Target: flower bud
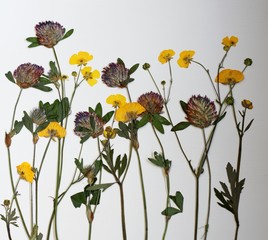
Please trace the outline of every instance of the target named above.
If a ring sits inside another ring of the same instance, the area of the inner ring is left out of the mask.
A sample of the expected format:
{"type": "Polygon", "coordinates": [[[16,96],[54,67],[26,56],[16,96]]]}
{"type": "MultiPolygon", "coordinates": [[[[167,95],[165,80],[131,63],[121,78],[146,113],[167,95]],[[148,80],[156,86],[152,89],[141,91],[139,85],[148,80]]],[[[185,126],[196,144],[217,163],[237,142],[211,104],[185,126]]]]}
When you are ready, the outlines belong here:
{"type": "Polygon", "coordinates": [[[225,103],[228,105],[233,105],[234,103],[234,98],[232,97],[228,97],[225,99],[225,103]]]}
{"type": "Polygon", "coordinates": [[[11,137],[10,133],[5,133],[5,143],[8,149],[10,147],[11,143],[11,137]]]}
{"type": "Polygon", "coordinates": [[[5,199],[3,203],[4,206],[9,207],[10,203],[10,200],[5,199]]]}
{"type": "Polygon", "coordinates": [[[244,108],[249,109],[253,109],[253,105],[251,101],[249,100],[244,99],[241,103],[244,108]]]}
{"type": "Polygon", "coordinates": [[[244,64],[247,66],[251,66],[253,62],[252,59],[248,58],[247,57],[244,61],[244,64]]]}
{"type": "Polygon", "coordinates": [[[144,63],[143,65],[143,69],[146,70],[148,70],[150,68],[150,64],[148,63],[144,63]]]}

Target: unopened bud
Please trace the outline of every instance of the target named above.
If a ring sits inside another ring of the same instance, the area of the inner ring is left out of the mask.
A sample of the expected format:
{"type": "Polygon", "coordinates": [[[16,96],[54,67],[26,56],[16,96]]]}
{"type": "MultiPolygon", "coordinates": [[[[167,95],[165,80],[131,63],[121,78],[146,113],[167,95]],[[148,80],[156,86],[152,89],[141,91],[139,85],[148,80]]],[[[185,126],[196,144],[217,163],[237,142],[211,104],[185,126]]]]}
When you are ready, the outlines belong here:
{"type": "Polygon", "coordinates": [[[247,66],[251,66],[253,62],[252,59],[248,58],[247,57],[244,61],[244,64],[247,66]]]}
{"type": "Polygon", "coordinates": [[[227,105],[233,105],[234,103],[234,98],[232,97],[227,97],[225,101],[227,105]]]}
{"type": "Polygon", "coordinates": [[[11,137],[10,133],[5,133],[5,143],[8,149],[10,147],[11,143],[11,137]]]}
{"type": "Polygon", "coordinates": [[[143,65],[143,69],[146,70],[148,70],[150,68],[150,64],[148,63],[144,63],[143,65]]]}
{"type": "Polygon", "coordinates": [[[241,103],[244,108],[249,109],[253,109],[253,105],[251,101],[249,100],[244,99],[241,103]]]}

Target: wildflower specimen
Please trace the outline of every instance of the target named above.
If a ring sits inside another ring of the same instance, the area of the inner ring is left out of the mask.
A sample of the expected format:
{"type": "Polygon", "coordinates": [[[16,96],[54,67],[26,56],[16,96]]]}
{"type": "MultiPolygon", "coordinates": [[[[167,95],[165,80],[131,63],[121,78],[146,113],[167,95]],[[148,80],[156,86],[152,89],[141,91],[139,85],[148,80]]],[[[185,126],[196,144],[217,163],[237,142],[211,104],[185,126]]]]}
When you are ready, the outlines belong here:
{"type": "Polygon", "coordinates": [[[66,136],[66,132],[65,128],[64,128],[57,122],[50,122],[48,126],[44,129],[38,132],[38,136],[40,137],[53,138],[57,137],[58,138],[64,138],[66,136]]]}
{"type": "Polygon", "coordinates": [[[70,57],[69,62],[72,65],[79,65],[77,66],[85,65],[91,60],[93,59],[93,55],[92,55],[87,52],[86,52],[81,51],[76,54],[74,54],[70,57]]]}
{"type": "Polygon", "coordinates": [[[37,40],[39,43],[39,44],[44,46],[48,48],[52,48],[53,47],[61,40],[62,40],[65,32],[65,28],[63,28],[63,26],[56,22],[50,21],[44,21],[46,22],[41,22],[35,26],[35,28],[37,40]]]}
{"type": "Polygon", "coordinates": [[[83,111],[85,112],[79,112],[76,114],[75,121],[74,120],[75,124],[74,133],[81,138],[88,138],[90,137],[95,138],[99,136],[103,133],[103,127],[105,123],[101,118],[96,115],[97,114],[93,112],[89,112],[83,111]]]}
{"type": "Polygon", "coordinates": [[[111,95],[106,99],[106,103],[111,104],[114,108],[121,107],[126,104],[126,97],[120,94],[115,94],[117,95],[111,95]]]}
{"type": "Polygon", "coordinates": [[[92,68],[88,66],[86,67],[84,67],[81,71],[82,74],[84,78],[88,83],[90,86],[94,86],[97,82],[97,80],[100,76],[100,74],[98,70],[93,70],[92,72],[92,68]]]}
{"type": "Polygon", "coordinates": [[[190,63],[191,63],[191,62],[193,58],[194,53],[195,55],[195,51],[191,50],[184,50],[186,51],[182,51],[180,54],[180,56],[177,62],[180,67],[184,68],[188,68],[190,63]]]}
{"type": "Polygon", "coordinates": [[[235,46],[236,46],[237,42],[238,42],[238,38],[234,36],[229,37],[227,36],[222,39],[222,43],[224,46],[224,50],[229,50],[230,47],[235,46]]]}
{"type": "Polygon", "coordinates": [[[33,123],[37,124],[35,125],[40,125],[44,123],[45,123],[46,119],[47,120],[46,118],[45,111],[40,109],[41,108],[34,108],[30,113],[30,118],[32,119],[33,123]]]}
{"type": "Polygon", "coordinates": [[[132,102],[130,103],[126,103],[123,107],[119,108],[116,112],[115,119],[118,121],[125,122],[129,122],[129,121],[137,119],[139,116],[141,114],[147,110],[139,103],[137,102],[132,102]]]}
{"type": "Polygon", "coordinates": [[[102,81],[109,87],[118,87],[123,88],[127,86],[129,78],[129,69],[125,68],[124,64],[120,63],[110,63],[108,66],[103,69],[102,74],[102,81]]]}
{"type": "Polygon", "coordinates": [[[27,63],[24,64],[22,64],[14,71],[13,75],[16,80],[17,85],[21,88],[24,89],[31,87],[37,83],[38,83],[40,77],[44,72],[44,68],[35,64],[27,63]]]}
{"type": "Polygon", "coordinates": [[[157,93],[151,91],[151,92],[146,93],[141,95],[138,99],[137,102],[141,104],[146,110],[147,113],[152,114],[160,114],[162,113],[164,101],[161,95],[157,93]]]}
{"type": "Polygon", "coordinates": [[[34,173],[31,166],[28,162],[24,162],[22,163],[16,167],[17,169],[17,171],[20,176],[20,178],[26,180],[28,182],[32,183],[34,178],[34,173]]]}
{"type": "Polygon", "coordinates": [[[249,109],[253,109],[253,104],[250,100],[244,99],[241,103],[244,108],[249,109]]]}
{"type": "Polygon", "coordinates": [[[163,64],[166,63],[172,59],[175,54],[175,52],[171,49],[167,49],[169,50],[163,50],[160,54],[158,58],[159,62],[163,64]]]}
{"type": "Polygon", "coordinates": [[[201,95],[195,96],[195,95],[190,98],[188,102],[185,110],[186,114],[186,118],[192,125],[197,127],[200,128],[205,128],[211,125],[213,121],[215,121],[217,117],[217,114],[215,105],[213,101],[209,101],[211,100],[205,96],[205,97],[199,96],[201,95]]]}
{"type": "Polygon", "coordinates": [[[215,81],[226,85],[232,85],[237,83],[243,80],[244,79],[244,75],[241,71],[237,70],[227,69],[223,69],[216,78],[215,81]]]}

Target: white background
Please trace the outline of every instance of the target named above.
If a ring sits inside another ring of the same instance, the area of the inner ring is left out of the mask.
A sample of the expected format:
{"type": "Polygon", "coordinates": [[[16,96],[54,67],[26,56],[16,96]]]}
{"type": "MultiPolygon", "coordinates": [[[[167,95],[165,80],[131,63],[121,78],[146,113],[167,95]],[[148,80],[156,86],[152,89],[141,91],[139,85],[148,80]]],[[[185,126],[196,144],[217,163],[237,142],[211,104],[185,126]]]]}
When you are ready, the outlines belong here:
{"type": "MultiPolygon", "coordinates": [[[[7,155],[4,143],[4,133],[10,129],[11,116],[19,88],[7,80],[4,74],[9,71],[14,71],[18,65],[27,62],[40,64],[48,71],[48,62],[53,59],[52,51],[43,47],[28,49],[25,39],[35,34],[34,27],[38,22],[47,20],[58,21],[67,29],[75,29],[73,36],[63,41],[56,47],[63,71],[67,76],[76,68],[68,64],[69,56],[80,51],[87,51],[94,55],[91,65],[99,70],[119,57],[123,59],[128,67],[138,63],[150,62],[151,70],[157,81],[168,80],[168,67],[159,63],[157,57],[162,50],[171,48],[177,53],[172,63],[174,78],[174,85],[170,107],[174,123],[184,120],[184,116],[179,105],[179,100],[187,101],[193,94],[199,94],[214,98],[206,73],[199,67],[193,64],[187,69],[180,69],[176,63],[180,50],[191,49],[196,51],[194,58],[210,69],[211,75],[215,76],[218,63],[223,55],[221,41],[223,37],[234,35],[240,38],[237,47],[232,49],[224,67],[243,69],[243,60],[248,57],[252,58],[254,63],[246,72],[246,78],[235,90],[238,108],[241,100],[245,98],[253,100],[254,109],[248,112],[249,116],[248,120],[255,118],[253,125],[245,137],[243,157],[240,176],[246,180],[240,203],[240,213],[241,223],[239,239],[247,240],[254,239],[263,240],[267,238],[267,175],[267,104],[268,4],[265,0],[188,1],[172,0],[161,1],[143,0],[129,1],[125,0],[84,0],[78,1],[62,0],[54,1],[13,0],[1,2],[1,43],[0,47],[1,59],[0,71],[1,75],[0,101],[1,123],[0,134],[3,140],[0,146],[1,157],[0,174],[0,202],[12,196],[8,172],[7,155]]],[[[172,162],[171,177],[171,194],[181,190],[185,199],[184,212],[171,219],[166,239],[193,239],[194,213],[194,179],[178,148],[175,138],[167,129],[167,134],[162,139],[172,162]]],[[[165,195],[164,184],[160,169],[153,166],[147,160],[152,152],[159,149],[148,126],[140,131],[140,142],[149,217],[149,240],[161,239],[165,218],[159,213],[164,209],[165,195]]],[[[72,133],[74,113],[85,110],[90,106],[94,107],[100,101],[106,110],[111,110],[105,103],[106,97],[113,93],[125,94],[124,90],[109,89],[100,81],[93,89],[85,83],[76,95],[69,126],[62,189],[66,187],[72,176],[74,168],[73,162],[79,151],[79,139],[72,133]]],[[[230,111],[217,131],[210,154],[213,179],[213,187],[219,188],[219,181],[226,181],[225,167],[228,161],[235,166],[237,147],[237,138],[230,111]]],[[[115,186],[104,192],[94,220],[92,240],[121,239],[119,197],[119,189],[115,186]]],[[[136,158],[133,157],[130,171],[125,184],[126,216],[128,240],[143,239],[143,217],[141,196],[136,158]]],[[[72,188],[59,208],[59,229],[60,239],[87,239],[88,227],[84,208],[76,209],[72,206],[69,196],[83,189],[86,181],[72,188]]],[[[46,236],[48,219],[51,213],[54,190],[56,162],[55,154],[57,143],[53,143],[42,173],[40,196],[40,231],[46,236]]],[[[217,240],[233,239],[235,227],[233,216],[217,205],[217,201],[213,194],[210,226],[208,239],[217,240]]],[[[24,128],[21,133],[13,139],[11,150],[15,180],[17,176],[15,166],[24,161],[32,161],[31,134],[24,128]]],[[[23,110],[29,112],[40,101],[51,101],[57,96],[56,92],[45,94],[36,90],[30,89],[23,92],[19,105],[16,119],[21,120],[23,110]]],[[[182,143],[193,162],[197,164],[202,148],[201,133],[198,129],[190,128],[181,133],[182,143]]],[[[140,67],[134,76],[136,80],[130,86],[133,100],[146,91],[155,90],[147,73],[140,67]]],[[[207,188],[207,177],[206,173],[201,178],[201,196],[199,240],[202,236],[205,219],[207,188]]],[[[90,139],[85,146],[83,155],[84,161],[90,164],[96,156],[96,141],[90,139]]],[[[26,217],[28,208],[28,183],[22,182],[19,189],[21,201],[26,217]]],[[[12,228],[13,238],[21,240],[26,239],[21,225],[18,229],[12,228]]],[[[116,152],[121,153],[128,152],[127,143],[119,141],[116,152]]],[[[0,240],[7,239],[4,222],[0,226],[0,240]]],[[[40,160],[46,139],[41,139],[38,156],[40,160]]],[[[104,181],[113,181],[105,173],[104,181]]],[[[72,87],[72,81],[70,77],[67,86],[72,87]]]]}

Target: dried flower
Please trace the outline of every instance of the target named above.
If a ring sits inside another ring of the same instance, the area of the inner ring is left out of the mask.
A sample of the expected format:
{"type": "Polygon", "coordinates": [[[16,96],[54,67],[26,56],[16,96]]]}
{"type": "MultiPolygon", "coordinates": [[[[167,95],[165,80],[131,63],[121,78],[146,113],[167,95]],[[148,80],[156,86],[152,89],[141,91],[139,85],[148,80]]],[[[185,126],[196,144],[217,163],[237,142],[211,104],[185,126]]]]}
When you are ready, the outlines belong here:
{"type": "Polygon", "coordinates": [[[50,21],[44,21],[46,22],[41,22],[35,26],[36,36],[39,43],[39,44],[44,46],[48,48],[51,48],[55,46],[63,37],[65,32],[65,28],[63,28],[63,26],[56,22],[50,21]]]}
{"type": "Polygon", "coordinates": [[[103,132],[103,136],[107,139],[113,139],[115,138],[117,133],[117,129],[113,129],[112,127],[108,126],[107,126],[103,132]]]}
{"type": "Polygon", "coordinates": [[[129,78],[129,69],[125,68],[125,67],[123,64],[119,63],[110,63],[108,66],[103,69],[102,74],[102,81],[109,87],[118,87],[123,88],[127,86],[129,78]]]}
{"type": "Polygon", "coordinates": [[[167,63],[168,62],[172,59],[175,54],[175,52],[171,49],[167,49],[169,50],[163,50],[160,54],[158,58],[159,62],[163,64],[167,63]]]}
{"type": "Polygon", "coordinates": [[[81,72],[83,76],[85,80],[86,78],[86,80],[90,86],[94,86],[97,82],[97,80],[100,76],[100,74],[98,70],[93,70],[92,72],[92,68],[88,66],[86,67],[84,67],[81,71],[81,72]]]}
{"type": "Polygon", "coordinates": [[[244,99],[241,103],[244,108],[249,109],[253,109],[253,104],[250,100],[244,99]]]}
{"type": "Polygon", "coordinates": [[[37,83],[39,82],[40,75],[41,76],[44,72],[44,68],[35,64],[27,63],[24,64],[21,64],[14,72],[13,74],[17,84],[20,88],[25,89],[31,87],[37,83]]]}
{"type": "Polygon", "coordinates": [[[126,97],[120,94],[115,94],[117,95],[111,95],[106,99],[106,103],[111,104],[112,104],[112,105],[114,108],[121,107],[126,104],[126,97]]]}
{"type": "Polygon", "coordinates": [[[41,137],[51,138],[54,139],[55,137],[60,138],[64,138],[66,136],[66,132],[65,128],[64,128],[57,122],[50,122],[48,126],[44,129],[38,132],[38,136],[41,137]]]}
{"type": "Polygon", "coordinates": [[[225,69],[221,71],[217,77],[216,76],[215,82],[217,82],[227,85],[232,85],[237,83],[243,80],[244,79],[244,75],[241,71],[237,70],[227,69],[225,69]]]}
{"type": "Polygon", "coordinates": [[[92,55],[87,52],[86,52],[81,51],[76,54],[74,54],[70,57],[69,62],[72,65],[76,65],[80,66],[83,65],[85,66],[89,61],[93,59],[93,55],[92,55]]]}
{"type": "Polygon", "coordinates": [[[151,91],[151,92],[146,93],[141,95],[138,99],[137,102],[141,104],[146,110],[147,113],[152,114],[158,114],[162,113],[164,101],[161,95],[157,93],[151,91]]]}
{"type": "Polygon", "coordinates": [[[79,112],[76,114],[75,121],[74,120],[75,124],[74,133],[81,138],[88,137],[96,138],[96,137],[100,136],[103,132],[103,127],[105,123],[104,121],[93,112],[87,112],[83,111],[85,112],[79,112]]]}
{"type": "Polygon", "coordinates": [[[230,39],[227,35],[226,37],[222,39],[222,44],[224,45],[224,49],[225,51],[229,50],[230,47],[235,46],[236,46],[237,42],[238,42],[238,38],[234,36],[231,36],[230,39]]]}
{"type": "Polygon", "coordinates": [[[115,119],[118,121],[125,122],[129,122],[129,121],[137,119],[139,116],[141,114],[147,110],[139,103],[137,102],[130,102],[132,103],[127,103],[122,107],[119,108],[116,112],[115,119]]]}
{"type": "Polygon", "coordinates": [[[217,114],[215,105],[213,101],[209,101],[211,100],[205,96],[205,97],[199,96],[201,95],[195,96],[195,95],[190,98],[188,102],[185,110],[186,114],[186,118],[192,125],[197,127],[200,128],[205,128],[211,125],[213,121],[215,121],[217,117],[217,114]]]}
{"type": "Polygon", "coordinates": [[[94,183],[96,178],[95,169],[94,170],[94,165],[89,165],[91,166],[88,166],[84,168],[83,169],[82,171],[84,176],[87,178],[88,182],[89,185],[90,183],[90,185],[94,183]]]}
{"type": "Polygon", "coordinates": [[[20,178],[25,180],[31,183],[33,182],[34,176],[34,171],[32,169],[31,165],[27,162],[23,162],[23,163],[17,166],[17,171],[20,176],[20,178]]]}
{"type": "Polygon", "coordinates": [[[33,122],[34,123],[37,125],[41,125],[42,124],[47,120],[46,117],[45,111],[40,109],[41,108],[34,108],[30,113],[30,115],[29,115],[33,122]]]}
{"type": "Polygon", "coordinates": [[[184,50],[186,51],[182,51],[180,54],[180,56],[178,60],[177,61],[178,65],[183,68],[188,68],[188,67],[191,62],[193,58],[193,56],[195,53],[195,51],[191,50],[184,50]]]}

